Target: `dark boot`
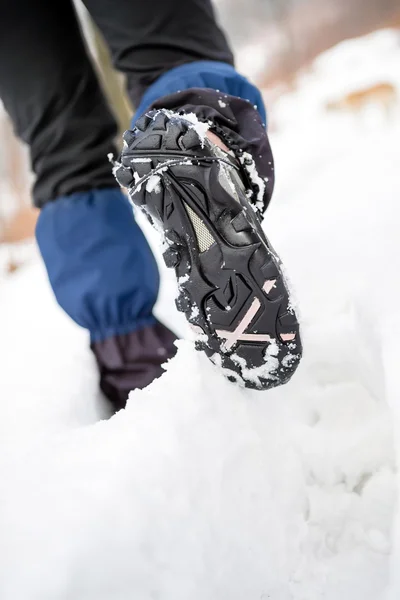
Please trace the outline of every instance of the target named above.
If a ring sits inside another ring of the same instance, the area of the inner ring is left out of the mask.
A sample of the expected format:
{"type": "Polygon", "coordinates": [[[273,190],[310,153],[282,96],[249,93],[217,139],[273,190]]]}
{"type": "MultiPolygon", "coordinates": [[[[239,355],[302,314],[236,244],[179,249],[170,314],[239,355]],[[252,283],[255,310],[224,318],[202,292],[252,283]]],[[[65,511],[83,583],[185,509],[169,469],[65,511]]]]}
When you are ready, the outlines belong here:
{"type": "Polygon", "coordinates": [[[92,343],[91,348],[95,355],[100,373],[100,387],[113,406],[116,411],[124,408],[130,391],[139,388],[143,388],[150,384],[153,380],[161,376],[164,371],[162,365],[176,354],[176,349],[174,342],[178,338],[168,329],[158,321],[154,324],[124,335],[115,336],[102,341],[92,343]]]}
{"type": "Polygon", "coordinates": [[[146,112],[136,123],[136,127],[125,134],[125,147],[115,169],[117,180],[127,188],[132,202],[143,210],[157,229],[163,229],[168,248],[164,255],[167,266],[174,268],[180,289],[177,305],[198,335],[197,346],[232,380],[254,389],[266,389],[287,382],[297,368],[302,352],[298,324],[278,257],[265,236],[261,224],[263,210],[269,201],[273,183],[272,157],[267,136],[258,112],[246,101],[212,90],[191,90],[160,99],[156,106],[166,104],[168,108],[157,108],[146,112]],[[197,104],[174,107],[183,98],[194,98],[197,104]]]}

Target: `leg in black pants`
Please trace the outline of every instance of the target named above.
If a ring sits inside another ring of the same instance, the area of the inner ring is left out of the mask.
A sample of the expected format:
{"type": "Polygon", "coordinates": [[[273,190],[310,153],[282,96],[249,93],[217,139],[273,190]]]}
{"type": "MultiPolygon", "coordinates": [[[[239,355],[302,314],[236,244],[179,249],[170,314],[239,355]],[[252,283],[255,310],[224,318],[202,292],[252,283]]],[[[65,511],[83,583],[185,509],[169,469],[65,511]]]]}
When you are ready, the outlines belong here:
{"type": "MultiPolygon", "coordinates": [[[[107,159],[107,154],[114,151],[113,140],[116,133],[116,125],[107,106],[82,40],[71,0],[20,0],[10,3],[5,0],[0,0],[0,96],[13,122],[17,135],[30,147],[32,166],[35,176],[34,201],[38,208],[62,195],[115,185],[107,159]]],[[[232,57],[223,35],[215,23],[211,5],[207,0],[156,0],[150,3],[137,0],[86,0],[86,5],[103,34],[111,50],[116,68],[126,74],[128,90],[133,104],[137,106],[146,88],[163,73],[180,64],[198,60],[232,61],[232,57]]]]}
{"type": "Polygon", "coordinates": [[[107,153],[114,151],[113,140],[117,130],[114,120],[107,106],[85,48],[72,4],[69,0],[54,2],[43,0],[20,0],[16,2],[0,1],[0,96],[12,121],[17,135],[29,146],[32,165],[36,178],[33,194],[35,205],[40,207],[50,200],[75,192],[115,185],[107,160],[107,153]]]}
{"type": "Polygon", "coordinates": [[[220,61],[233,65],[233,57],[224,35],[216,22],[211,0],[154,0],[147,2],[140,0],[84,0],[85,5],[104,36],[111,51],[115,68],[126,74],[128,91],[133,105],[137,107],[146,89],[162,74],[177,66],[195,61],[220,61]]]}
{"type": "MultiPolygon", "coordinates": [[[[60,304],[77,323],[88,329],[101,373],[101,386],[116,408],[124,406],[129,390],[146,385],[162,373],[160,364],[174,353],[173,335],[153,318],[152,311],[158,289],[158,272],[148,245],[133,218],[130,207],[114,181],[106,154],[112,152],[116,126],[102,94],[82,40],[72,3],[68,0],[20,0],[11,3],[0,0],[0,96],[13,122],[16,133],[30,148],[32,167],[36,177],[33,193],[34,204],[42,209],[37,228],[37,238],[53,289],[60,304]]],[[[92,0],[87,5],[110,46],[115,65],[127,75],[128,89],[134,103],[138,103],[147,86],[168,69],[181,64],[202,59],[231,62],[232,58],[223,36],[214,21],[210,3],[206,0],[160,0],[150,3],[134,0],[92,0]]]]}

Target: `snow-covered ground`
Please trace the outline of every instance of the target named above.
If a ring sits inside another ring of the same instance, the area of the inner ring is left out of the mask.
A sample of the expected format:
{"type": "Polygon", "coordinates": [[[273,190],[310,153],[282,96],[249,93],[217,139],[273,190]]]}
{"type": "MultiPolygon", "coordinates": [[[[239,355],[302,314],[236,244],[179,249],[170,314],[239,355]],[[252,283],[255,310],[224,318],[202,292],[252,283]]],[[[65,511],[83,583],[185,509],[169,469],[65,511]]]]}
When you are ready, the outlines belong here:
{"type": "MultiPolygon", "coordinates": [[[[277,178],[276,192],[264,226],[284,261],[297,297],[302,321],[304,360],[293,380],[283,388],[263,393],[242,391],[223,379],[213,365],[195,351],[190,341],[180,341],[178,354],[163,377],[145,390],[132,393],[126,410],[107,420],[107,406],[97,393],[97,376],[85,333],[73,325],[54,303],[40,260],[0,280],[0,600],[373,600],[398,599],[400,590],[396,537],[397,488],[396,459],[400,442],[399,353],[400,316],[399,155],[400,118],[372,123],[354,116],[314,111],[315,91],[324,78],[318,66],[297,91],[282,101],[280,127],[273,137],[277,178]]],[[[158,315],[184,335],[187,329],[173,309],[174,284],[170,272],[164,275],[158,315]]],[[[370,39],[365,59],[379,51],[382,36],[392,40],[391,55],[400,52],[390,31],[370,39]]]]}

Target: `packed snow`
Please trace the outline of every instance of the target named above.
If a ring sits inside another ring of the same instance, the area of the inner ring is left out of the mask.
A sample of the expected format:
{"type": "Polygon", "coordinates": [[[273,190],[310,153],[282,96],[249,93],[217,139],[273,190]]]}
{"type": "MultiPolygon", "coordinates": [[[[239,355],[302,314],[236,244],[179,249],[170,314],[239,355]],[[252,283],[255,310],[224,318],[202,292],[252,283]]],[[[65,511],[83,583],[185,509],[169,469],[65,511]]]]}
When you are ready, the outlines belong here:
{"type": "MultiPolygon", "coordinates": [[[[183,116],[179,113],[171,110],[163,109],[157,112],[164,112],[170,118],[176,117],[178,119],[184,118],[184,120],[189,122],[190,124],[189,128],[194,130],[197,134],[200,140],[202,147],[205,141],[207,132],[210,128],[210,124],[205,122],[200,121],[195,113],[189,113],[185,112],[183,116]]],[[[152,118],[156,118],[157,114],[152,118]]]]}
{"type": "MultiPolygon", "coordinates": [[[[77,327],[56,306],[38,256],[11,276],[0,275],[0,336],[2,416],[0,420],[0,599],[7,600],[396,600],[400,593],[397,503],[397,457],[400,441],[399,355],[400,312],[399,157],[400,117],[372,122],[354,116],[313,111],[315,92],[323,78],[318,69],[277,107],[279,127],[271,137],[277,173],[276,191],[265,221],[266,232],[285,263],[301,313],[304,359],[292,381],[284,387],[262,393],[242,389],[224,380],[216,366],[194,350],[186,324],[173,306],[176,287],[172,273],[162,269],[162,286],[156,314],[184,337],[164,376],[143,391],[132,391],[127,408],[109,419],[108,406],[97,390],[97,376],[86,333],[77,327]]],[[[392,32],[383,32],[375,39],[354,41],[375,57],[384,36],[393,40],[392,32]]],[[[143,218],[139,217],[156,249],[159,243],[143,218]]],[[[346,54],[346,44],[331,52],[346,54]]]]}
{"type": "Polygon", "coordinates": [[[243,167],[247,172],[251,182],[258,188],[257,197],[254,205],[258,210],[262,212],[264,204],[265,185],[269,178],[262,179],[259,175],[256,168],[255,162],[251,155],[247,152],[243,152],[239,159],[243,167]]]}

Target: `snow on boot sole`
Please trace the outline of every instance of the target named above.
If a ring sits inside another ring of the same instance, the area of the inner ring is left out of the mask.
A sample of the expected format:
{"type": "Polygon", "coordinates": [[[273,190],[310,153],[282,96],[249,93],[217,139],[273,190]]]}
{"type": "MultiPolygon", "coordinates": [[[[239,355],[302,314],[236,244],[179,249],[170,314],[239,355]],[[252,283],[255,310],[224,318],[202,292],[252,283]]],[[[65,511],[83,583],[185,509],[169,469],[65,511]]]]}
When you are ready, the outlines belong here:
{"type": "Polygon", "coordinates": [[[289,299],[289,294],[280,266],[280,262],[265,236],[259,218],[246,196],[252,194],[251,185],[245,170],[239,162],[210,142],[193,122],[166,110],[145,113],[138,121],[134,130],[125,132],[121,162],[115,162],[114,173],[119,183],[126,188],[133,203],[143,210],[153,225],[163,231],[168,247],[164,254],[166,265],[175,269],[179,287],[179,295],[176,302],[178,309],[183,312],[197,335],[196,348],[205,352],[212,361],[220,366],[229,379],[254,389],[267,389],[287,382],[297,368],[302,352],[298,323],[289,299]]]}

